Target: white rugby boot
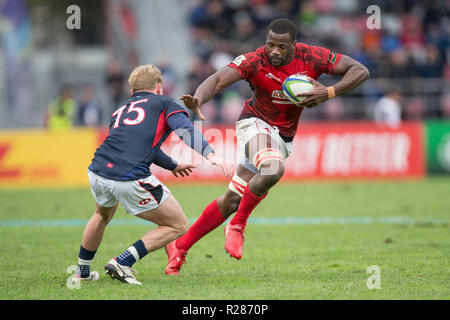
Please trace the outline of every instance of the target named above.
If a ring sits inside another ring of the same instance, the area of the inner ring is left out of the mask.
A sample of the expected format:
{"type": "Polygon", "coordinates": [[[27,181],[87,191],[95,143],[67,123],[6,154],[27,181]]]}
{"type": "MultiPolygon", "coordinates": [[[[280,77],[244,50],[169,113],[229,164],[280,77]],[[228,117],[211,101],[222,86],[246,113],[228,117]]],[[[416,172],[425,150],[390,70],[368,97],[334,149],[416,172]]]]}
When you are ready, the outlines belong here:
{"type": "Polygon", "coordinates": [[[125,283],[136,285],[142,285],[142,283],[136,280],[135,275],[134,277],[133,273],[138,273],[137,271],[127,266],[122,265],[118,263],[117,264],[116,257],[115,257],[109,261],[105,266],[105,274],[109,274],[109,276],[113,279],[117,279],[125,283]]]}

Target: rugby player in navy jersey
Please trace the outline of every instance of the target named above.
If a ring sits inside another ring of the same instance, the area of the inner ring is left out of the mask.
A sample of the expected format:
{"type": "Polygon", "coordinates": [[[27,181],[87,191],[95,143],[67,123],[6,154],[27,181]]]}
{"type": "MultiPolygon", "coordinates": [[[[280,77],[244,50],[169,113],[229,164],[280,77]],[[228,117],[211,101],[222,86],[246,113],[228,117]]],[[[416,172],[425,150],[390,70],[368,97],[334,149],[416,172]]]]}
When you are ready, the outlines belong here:
{"type": "Polygon", "coordinates": [[[193,127],[184,108],[174,99],[163,95],[161,71],[152,65],[144,65],[136,68],[131,74],[128,81],[131,88],[131,98],[113,113],[108,137],[96,151],[88,172],[91,190],[96,203],[96,210],[84,230],[78,258],[78,267],[73,280],[98,280],[98,272],[90,270],[90,265],[101,242],[105,228],[113,216],[120,202],[127,213],[152,222],[159,226],[148,232],[120,255],[110,260],[105,266],[106,273],[112,277],[126,283],[141,285],[133,273],[132,265],[150,252],[157,250],[184,234],[188,227],[188,222],[181,207],[165,185],[158,180],[148,169],[152,163],[171,171],[176,176],[190,175],[195,165],[178,163],[161,151],[160,147],[173,130],[183,141],[206,158],[212,164],[217,166],[225,176],[231,177],[232,171],[228,164],[216,155],[200,131],[193,127]]]}

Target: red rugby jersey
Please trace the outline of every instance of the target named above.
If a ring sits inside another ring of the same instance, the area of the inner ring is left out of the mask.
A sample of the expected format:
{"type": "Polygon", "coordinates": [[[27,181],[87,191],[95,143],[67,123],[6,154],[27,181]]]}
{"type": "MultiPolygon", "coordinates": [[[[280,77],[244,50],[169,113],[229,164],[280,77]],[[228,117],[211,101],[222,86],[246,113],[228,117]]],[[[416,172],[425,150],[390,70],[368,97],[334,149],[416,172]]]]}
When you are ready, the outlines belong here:
{"type": "Polygon", "coordinates": [[[286,140],[291,140],[294,136],[296,132],[300,116],[303,109],[291,103],[285,96],[282,90],[282,83],[289,76],[295,74],[304,74],[316,80],[323,73],[333,73],[336,66],[341,59],[341,55],[322,47],[312,46],[302,43],[296,43],[294,58],[289,64],[278,67],[271,65],[265,46],[260,47],[256,51],[247,53],[239,56],[232,62],[228,66],[233,68],[239,72],[244,80],[249,82],[254,92],[254,96],[246,101],[240,116],[239,120],[251,117],[258,117],[273,126],[278,127],[280,135],[286,140]]]}

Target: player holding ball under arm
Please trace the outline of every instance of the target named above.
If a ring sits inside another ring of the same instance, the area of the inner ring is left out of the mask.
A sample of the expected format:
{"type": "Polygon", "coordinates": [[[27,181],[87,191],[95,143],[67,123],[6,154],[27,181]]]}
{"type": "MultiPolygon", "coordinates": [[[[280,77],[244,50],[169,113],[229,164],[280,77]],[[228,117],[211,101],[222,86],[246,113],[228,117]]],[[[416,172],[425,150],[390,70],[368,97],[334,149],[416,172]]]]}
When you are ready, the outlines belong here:
{"type": "Polygon", "coordinates": [[[90,265],[101,242],[104,231],[120,203],[127,213],[155,223],[157,227],[151,230],[133,244],[120,255],[110,260],[105,266],[106,272],[113,278],[129,284],[141,284],[135,277],[131,268],[133,264],[151,252],[163,247],[186,232],[189,223],[181,207],[165,185],[158,180],[148,169],[152,163],[169,170],[176,176],[189,175],[195,166],[190,164],[178,164],[159,148],[173,130],[187,144],[215,165],[229,178],[232,174],[231,169],[222,159],[218,157],[203,136],[188,119],[188,114],[175,99],[163,95],[161,71],[152,65],[144,65],[136,68],[131,74],[129,80],[132,97],[112,114],[109,135],[97,150],[88,171],[91,190],[96,203],[96,211],[89,221],[84,231],[78,258],[78,267],[73,280],[98,280],[98,272],[90,272],[90,265]]]}
{"type": "Polygon", "coordinates": [[[254,93],[253,97],[246,101],[236,126],[236,134],[238,145],[244,152],[244,156],[237,168],[225,194],[208,205],[199,218],[184,235],[166,246],[169,261],[165,271],[166,274],[178,275],[188,250],[201,238],[220,225],[232,214],[237,212],[225,227],[225,249],[233,257],[239,260],[242,256],[245,227],[248,219],[253,210],[266,196],[269,190],[280,180],[284,173],[284,161],[291,153],[292,143],[303,108],[312,108],[327,100],[350,91],[368,79],[370,73],[362,64],[347,56],[323,48],[296,42],[297,26],[287,19],[274,19],[266,29],[266,44],[255,51],[238,56],[235,60],[206,79],[197,89],[194,95],[183,95],[180,99],[202,119],[201,106],[212,98],[218,92],[240,80],[246,80],[250,85],[254,93]],[[291,103],[283,94],[282,83],[289,76],[294,74],[303,74],[313,79],[314,88],[311,92],[301,95],[308,97],[295,105],[291,103]],[[315,80],[323,73],[333,74],[343,76],[333,87],[326,87],[315,80]]]}

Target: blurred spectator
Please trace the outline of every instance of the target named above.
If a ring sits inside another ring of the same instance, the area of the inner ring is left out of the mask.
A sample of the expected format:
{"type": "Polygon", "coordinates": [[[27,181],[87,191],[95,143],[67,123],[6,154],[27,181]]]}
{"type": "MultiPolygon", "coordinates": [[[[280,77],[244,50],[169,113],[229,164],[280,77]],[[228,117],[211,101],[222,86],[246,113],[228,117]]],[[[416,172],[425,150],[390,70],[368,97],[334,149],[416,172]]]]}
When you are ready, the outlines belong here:
{"type": "Polygon", "coordinates": [[[408,99],[405,104],[404,113],[404,119],[409,120],[419,120],[424,118],[427,111],[427,106],[425,101],[423,97],[419,96],[415,96],[413,97],[408,99]]]}
{"type": "Polygon", "coordinates": [[[380,76],[391,78],[404,78],[402,79],[408,78],[414,75],[414,69],[411,63],[411,59],[406,50],[402,47],[392,51],[387,55],[387,59],[383,63],[380,72],[380,76]]]}
{"type": "Polygon", "coordinates": [[[252,19],[247,11],[241,10],[234,15],[234,23],[235,27],[231,33],[231,38],[234,43],[235,52],[246,52],[253,51],[257,47],[261,45],[261,41],[255,37],[256,27],[252,19]]]}
{"type": "Polygon", "coordinates": [[[172,68],[169,61],[166,57],[161,57],[157,63],[158,68],[160,69],[162,74],[163,80],[163,91],[165,95],[169,96],[173,96],[176,86],[176,78],[175,73],[172,68]]]}
{"type": "Polygon", "coordinates": [[[72,87],[66,86],[61,89],[60,93],[51,103],[48,108],[46,119],[46,126],[50,132],[67,132],[72,128],[73,124],[73,116],[76,111],[77,107],[75,100],[73,98],[73,92],[72,87]]]}
{"type": "Polygon", "coordinates": [[[424,52],[424,56],[423,61],[421,61],[418,67],[420,71],[418,74],[422,77],[435,77],[435,78],[443,76],[443,62],[441,58],[441,54],[438,48],[434,44],[430,44],[426,46],[424,52]]]}
{"type": "Polygon", "coordinates": [[[125,90],[126,78],[121,66],[120,62],[116,60],[111,60],[108,65],[107,70],[106,78],[105,80],[107,85],[109,89],[109,92],[112,98],[112,102],[111,111],[118,107],[118,103],[119,104],[124,100],[125,100],[128,95],[125,90]]]}
{"type": "Polygon", "coordinates": [[[449,93],[442,95],[442,98],[440,102],[440,115],[441,117],[450,119],[450,93],[449,93]]]}
{"type": "Polygon", "coordinates": [[[393,90],[379,100],[374,107],[374,118],[376,123],[380,126],[387,126],[392,128],[396,128],[401,124],[402,114],[402,109],[401,104],[402,96],[399,90],[393,90]]]}
{"type": "Polygon", "coordinates": [[[337,121],[343,119],[345,114],[344,104],[341,97],[336,97],[338,98],[328,100],[320,106],[318,107],[323,110],[321,110],[320,115],[325,119],[337,121]]]}
{"type": "Polygon", "coordinates": [[[423,23],[417,15],[413,14],[403,14],[401,16],[402,28],[402,32],[400,38],[403,46],[407,48],[412,48],[419,47],[425,44],[425,36],[423,32],[423,23]]]}
{"type": "Polygon", "coordinates": [[[102,111],[101,106],[98,100],[95,95],[95,88],[91,85],[83,87],[81,99],[77,112],[77,125],[81,126],[92,127],[100,126],[101,122],[101,116],[102,111]]]}
{"type": "Polygon", "coordinates": [[[237,121],[241,112],[244,100],[236,91],[232,91],[230,90],[224,93],[223,100],[223,104],[221,112],[221,117],[224,122],[228,123],[232,123],[237,121]]]}

